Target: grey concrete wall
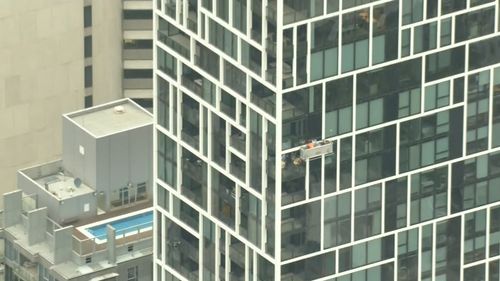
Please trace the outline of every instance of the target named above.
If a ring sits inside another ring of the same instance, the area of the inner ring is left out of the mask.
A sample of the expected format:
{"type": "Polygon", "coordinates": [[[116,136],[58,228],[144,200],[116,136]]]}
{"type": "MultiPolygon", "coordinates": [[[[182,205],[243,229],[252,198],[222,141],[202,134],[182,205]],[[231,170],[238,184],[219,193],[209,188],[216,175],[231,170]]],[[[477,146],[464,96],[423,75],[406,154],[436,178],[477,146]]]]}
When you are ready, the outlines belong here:
{"type": "Polygon", "coordinates": [[[152,255],[147,256],[139,257],[140,258],[130,260],[126,262],[121,263],[117,265],[117,273],[119,274],[118,281],[127,281],[127,269],[137,266],[138,268],[138,281],[149,281],[153,280],[153,270],[152,255]]]}
{"type": "Polygon", "coordinates": [[[63,165],[65,169],[72,173],[73,176],[81,178],[84,183],[92,187],[96,186],[96,139],[91,135],[66,118],[63,118],[63,165]],[[80,154],[80,146],[84,147],[84,154],[80,154]]]}
{"type": "Polygon", "coordinates": [[[101,138],[97,140],[97,150],[98,154],[97,169],[97,181],[96,190],[103,191],[106,195],[107,201],[117,200],[119,188],[126,187],[130,181],[135,185],[141,182],[147,182],[148,194],[152,199],[152,160],[152,125],[151,125],[101,138]]]}
{"type": "Polygon", "coordinates": [[[65,199],[60,201],[44,189],[39,187],[25,176],[21,173],[18,173],[18,182],[20,190],[21,190],[27,194],[36,194],[38,203],[47,207],[47,212],[50,218],[59,223],[69,222],[75,219],[76,217],[81,218],[88,218],[97,215],[97,206],[96,197],[93,193],[89,193],[65,199]],[[90,210],[89,212],[83,212],[85,204],[89,204],[90,210]]]}
{"type": "Polygon", "coordinates": [[[97,207],[96,196],[92,193],[87,193],[79,196],[68,198],[63,200],[59,206],[55,206],[54,212],[50,214],[52,219],[57,218],[57,223],[69,223],[75,220],[76,218],[81,219],[92,217],[97,215],[97,207]],[[84,206],[89,203],[89,211],[84,213],[84,206]]]}
{"type": "Polygon", "coordinates": [[[21,222],[22,204],[22,191],[16,190],[3,195],[3,203],[4,207],[3,214],[3,227],[7,227],[15,225],[21,222]]]}
{"type": "Polygon", "coordinates": [[[0,177],[2,181],[1,193],[16,189],[16,170],[38,163],[45,162],[58,158],[61,153],[61,114],[83,107],[84,96],[83,71],[84,66],[83,55],[83,1],[65,0],[23,1],[15,0],[1,0],[0,5],[0,121],[0,177]]]}
{"type": "Polygon", "coordinates": [[[72,245],[73,237],[72,239],[73,230],[73,226],[68,226],[70,227],[61,228],[54,231],[54,264],[62,263],[71,259],[72,255],[72,245]]]}
{"type": "Polygon", "coordinates": [[[92,62],[93,68],[93,76],[94,80],[93,84],[94,104],[98,104],[121,98],[123,96],[122,85],[122,30],[121,26],[122,10],[122,0],[108,0],[104,1],[92,1],[93,11],[93,22],[92,26],[93,48],[92,62]]]}
{"type": "Polygon", "coordinates": [[[107,231],[107,258],[109,262],[109,263],[114,264],[116,263],[116,231],[111,225],[107,225],[106,229],[107,231]]]}
{"type": "Polygon", "coordinates": [[[28,241],[29,245],[33,245],[41,242],[45,240],[45,235],[47,227],[47,207],[42,208],[38,209],[28,212],[27,216],[28,218],[28,241]]]}

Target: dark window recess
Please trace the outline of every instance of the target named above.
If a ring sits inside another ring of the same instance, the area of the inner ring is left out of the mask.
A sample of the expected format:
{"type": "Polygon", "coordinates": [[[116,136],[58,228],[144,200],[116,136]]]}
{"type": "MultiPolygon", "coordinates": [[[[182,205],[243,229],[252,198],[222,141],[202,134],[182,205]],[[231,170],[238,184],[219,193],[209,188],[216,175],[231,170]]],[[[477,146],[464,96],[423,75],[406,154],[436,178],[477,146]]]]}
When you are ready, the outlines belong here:
{"type": "Polygon", "coordinates": [[[125,69],[124,72],[124,78],[127,79],[147,79],[152,78],[153,74],[153,71],[150,69],[125,69]]]}
{"type": "Polygon", "coordinates": [[[87,108],[92,107],[93,105],[93,96],[91,95],[87,95],[89,96],[85,96],[84,101],[84,107],[87,108]]]}
{"type": "Polygon", "coordinates": [[[123,18],[127,20],[133,20],[148,19],[152,19],[153,17],[153,15],[152,10],[125,10],[123,13],[123,18]]]}
{"type": "Polygon", "coordinates": [[[152,108],[153,106],[153,100],[149,98],[135,98],[132,100],[141,106],[141,107],[146,108],[152,108]]]}
{"type": "Polygon", "coordinates": [[[85,7],[84,8],[84,27],[88,27],[92,26],[92,8],[91,6],[87,6],[85,7]]]}
{"type": "Polygon", "coordinates": [[[93,83],[93,75],[92,66],[90,65],[91,66],[86,66],[84,70],[84,84],[85,88],[87,88],[92,87],[93,83]]]}
{"type": "Polygon", "coordinates": [[[152,40],[136,39],[127,39],[123,41],[123,45],[124,49],[152,49],[153,45],[153,44],[152,40]]]}
{"type": "Polygon", "coordinates": [[[84,56],[85,58],[92,57],[92,36],[85,36],[84,41],[84,56]]]}

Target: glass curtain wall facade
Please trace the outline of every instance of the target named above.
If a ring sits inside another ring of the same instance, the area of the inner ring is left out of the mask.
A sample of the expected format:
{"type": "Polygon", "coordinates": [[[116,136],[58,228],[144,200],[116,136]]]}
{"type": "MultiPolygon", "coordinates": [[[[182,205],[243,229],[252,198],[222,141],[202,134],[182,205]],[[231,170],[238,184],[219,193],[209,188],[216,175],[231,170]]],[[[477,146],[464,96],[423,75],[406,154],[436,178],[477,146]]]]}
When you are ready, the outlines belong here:
{"type": "Polygon", "coordinates": [[[155,145],[156,149],[155,280],[242,280],[408,281],[419,280],[498,281],[500,257],[500,47],[499,0],[156,0],[154,16],[155,36],[155,145]]]}

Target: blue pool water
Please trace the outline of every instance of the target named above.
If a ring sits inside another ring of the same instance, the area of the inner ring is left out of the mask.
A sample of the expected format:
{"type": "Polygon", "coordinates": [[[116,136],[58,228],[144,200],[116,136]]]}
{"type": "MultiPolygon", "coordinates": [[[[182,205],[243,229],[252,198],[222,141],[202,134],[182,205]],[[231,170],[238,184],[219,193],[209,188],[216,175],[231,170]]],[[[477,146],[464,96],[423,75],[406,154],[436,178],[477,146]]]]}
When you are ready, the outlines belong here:
{"type": "Polygon", "coordinates": [[[119,236],[129,232],[135,232],[145,228],[152,227],[153,223],[153,211],[142,213],[140,214],[114,221],[113,221],[85,229],[95,237],[101,239],[106,239],[106,227],[109,223],[116,231],[116,236],[119,236]]]}

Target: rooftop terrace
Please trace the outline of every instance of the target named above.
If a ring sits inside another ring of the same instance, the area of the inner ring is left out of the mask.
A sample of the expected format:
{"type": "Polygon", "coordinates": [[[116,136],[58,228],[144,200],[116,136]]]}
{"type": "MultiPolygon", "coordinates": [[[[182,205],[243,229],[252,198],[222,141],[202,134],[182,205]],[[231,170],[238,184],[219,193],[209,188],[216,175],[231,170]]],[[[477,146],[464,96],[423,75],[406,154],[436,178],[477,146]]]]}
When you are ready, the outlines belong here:
{"type": "Polygon", "coordinates": [[[56,162],[51,162],[25,169],[19,172],[37,184],[40,188],[45,190],[60,200],[94,192],[94,189],[88,186],[79,179],[74,177],[68,172],[63,169],[62,165],[62,161],[54,161],[56,162]]]}

